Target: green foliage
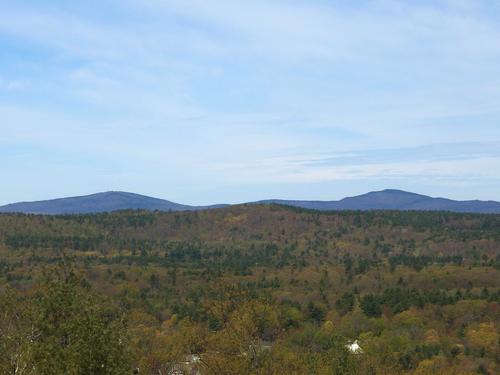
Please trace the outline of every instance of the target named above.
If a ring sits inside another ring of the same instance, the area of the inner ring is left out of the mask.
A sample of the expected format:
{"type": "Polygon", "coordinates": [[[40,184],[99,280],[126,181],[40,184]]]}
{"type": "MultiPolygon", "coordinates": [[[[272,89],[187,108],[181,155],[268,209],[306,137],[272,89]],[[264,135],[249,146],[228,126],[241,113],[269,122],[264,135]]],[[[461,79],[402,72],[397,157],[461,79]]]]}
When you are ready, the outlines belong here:
{"type": "MultiPolygon", "coordinates": [[[[12,311],[12,296],[2,303],[6,310],[2,317],[2,326],[8,323],[7,319],[16,319],[18,337],[23,342],[13,349],[25,362],[26,373],[45,375],[60,374],[86,374],[99,375],[124,374],[129,373],[131,363],[127,351],[125,327],[115,312],[96,300],[90,291],[80,285],[79,279],[71,272],[66,276],[58,276],[48,279],[32,299],[22,307],[18,306],[12,311]]],[[[13,346],[9,341],[10,335],[2,335],[2,347],[13,346]]],[[[12,366],[9,373],[18,374],[12,366]]],[[[14,365],[19,368],[24,365],[14,365]]],[[[7,363],[3,358],[2,363],[7,363]]]]}
{"type": "Polygon", "coordinates": [[[0,214],[0,373],[29,375],[60,374],[128,374],[137,366],[142,374],[166,374],[176,372],[210,374],[462,374],[499,372],[500,286],[500,215],[458,214],[439,212],[317,212],[279,206],[248,205],[208,211],[173,213],[129,211],[91,215],[41,216],[0,214]],[[70,260],[78,277],[71,272],[51,272],[70,260]],[[353,354],[346,347],[357,339],[363,351],[353,354]]]}
{"type": "Polygon", "coordinates": [[[30,323],[30,314],[29,307],[24,298],[11,289],[1,291],[0,298],[0,374],[18,374],[29,375],[34,374],[32,352],[33,352],[31,344],[36,337],[37,333],[30,323]]]}
{"type": "Polygon", "coordinates": [[[343,294],[341,298],[340,298],[336,301],[335,306],[340,313],[344,314],[352,310],[354,306],[355,300],[354,294],[352,293],[347,292],[343,294]]]}
{"type": "Polygon", "coordinates": [[[380,299],[373,295],[369,294],[363,297],[361,301],[360,306],[363,311],[367,316],[372,317],[380,317],[382,313],[381,304],[381,303],[380,299]]]}

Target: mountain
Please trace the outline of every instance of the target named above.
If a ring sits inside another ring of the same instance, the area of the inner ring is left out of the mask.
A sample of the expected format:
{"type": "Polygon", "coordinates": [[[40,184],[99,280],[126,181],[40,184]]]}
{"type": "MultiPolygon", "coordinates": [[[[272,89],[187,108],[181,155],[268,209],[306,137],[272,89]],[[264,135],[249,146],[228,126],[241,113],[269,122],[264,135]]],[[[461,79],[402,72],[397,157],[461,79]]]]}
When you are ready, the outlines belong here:
{"type": "MultiPolygon", "coordinates": [[[[475,200],[467,201],[458,201],[442,198],[435,198],[423,195],[397,190],[390,189],[347,198],[337,201],[282,200],[276,199],[257,201],[248,204],[278,204],[323,211],[334,210],[407,210],[430,211],[443,211],[481,213],[500,213],[500,202],[475,200]]],[[[136,209],[166,211],[190,211],[224,207],[225,205],[199,206],[192,206],[175,203],[170,201],[127,192],[112,191],[84,196],[64,198],[43,201],[14,203],[0,207],[0,212],[12,212],[42,214],[77,214],[105,212],[128,209],[136,209]]]]}
{"type": "Polygon", "coordinates": [[[468,201],[458,201],[442,198],[435,198],[423,195],[392,189],[388,189],[352,197],[348,197],[338,201],[316,201],[294,200],[267,200],[255,202],[261,204],[280,204],[298,207],[325,211],[330,210],[403,210],[436,211],[468,212],[481,213],[500,213],[500,202],[472,200],[468,201]]]}
{"type": "Polygon", "coordinates": [[[116,191],[111,191],[84,196],[72,197],[41,201],[33,202],[23,202],[10,204],[0,207],[0,212],[12,212],[42,214],[77,214],[105,212],[128,209],[135,209],[167,211],[177,211],[198,210],[219,207],[222,205],[212,206],[194,206],[184,205],[165,200],[132,193],[116,191]]]}

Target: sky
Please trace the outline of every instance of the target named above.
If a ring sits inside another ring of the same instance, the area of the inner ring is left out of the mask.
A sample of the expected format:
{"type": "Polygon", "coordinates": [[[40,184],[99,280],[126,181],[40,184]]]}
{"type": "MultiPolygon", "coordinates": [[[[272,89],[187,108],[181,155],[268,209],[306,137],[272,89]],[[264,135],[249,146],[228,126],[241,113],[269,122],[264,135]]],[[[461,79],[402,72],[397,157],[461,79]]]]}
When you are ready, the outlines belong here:
{"type": "Polygon", "coordinates": [[[188,204],[233,203],[270,198],[331,200],[387,188],[392,188],[457,199],[500,199],[500,3],[496,0],[356,0],[97,0],[75,1],[49,0],[0,0],[0,204],[81,195],[110,190],[130,191],[188,204]]]}

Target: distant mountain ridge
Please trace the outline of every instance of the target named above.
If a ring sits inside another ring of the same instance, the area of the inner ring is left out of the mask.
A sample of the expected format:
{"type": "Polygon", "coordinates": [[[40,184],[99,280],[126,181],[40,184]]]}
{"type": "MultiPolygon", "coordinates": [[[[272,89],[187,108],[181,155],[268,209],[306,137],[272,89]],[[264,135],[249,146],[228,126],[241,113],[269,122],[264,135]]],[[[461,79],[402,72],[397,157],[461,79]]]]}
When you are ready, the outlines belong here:
{"type": "Polygon", "coordinates": [[[151,197],[133,193],[117,191],[110,191],[83,196],[72,197],[41,201],[31,202],[21,202],[0,206],[0,212],[10,212],[40,214],[78,214],[108,212],[120,210],[132,209],[168,211],[176,211],[199,210],[220,207],[222,205],[206,206],[192,206],[175,203],[170,201],[151,197]]]}
{"type": "MultiPolygon", "coordinates": [[[[388,189],[333,201],[282,200],[274,199],[251,202],[247,204],[278,204],[323,211],[350,210],[405,210],[428,211],[443,211],[481,213],[500,213],[500,202],[472,200],[468,201],[459,201],[443,198],[435,198],[423,195],[392,189],[388,189]]],[[[220,208],[228,205],[221,204],[208,206],[192,206],[128,192],[112,191],[90,195],[32,202],[21,202],[0,206],[0,213],[62,214],[80,214],[106,212],[129,209],[134,209],[166,211],[187,211],[220,208]]]]}
{"type": "Polygon", "coordinates": [[[405,210],[428,211],[444,211],[459,212],[482,213],[500,213],[500,202],[492,201],[468,200],[470,201],[459,201],[443,198],[435,198],[424,195],[393,189],[388,189],[382,191],[372,192],[357,196],[344,198],[338,201],[270,200],[261,201],[256,203],[272,203],[325,211],[330,210],[359,210],[363,211],[370,210],[405,210]]]}

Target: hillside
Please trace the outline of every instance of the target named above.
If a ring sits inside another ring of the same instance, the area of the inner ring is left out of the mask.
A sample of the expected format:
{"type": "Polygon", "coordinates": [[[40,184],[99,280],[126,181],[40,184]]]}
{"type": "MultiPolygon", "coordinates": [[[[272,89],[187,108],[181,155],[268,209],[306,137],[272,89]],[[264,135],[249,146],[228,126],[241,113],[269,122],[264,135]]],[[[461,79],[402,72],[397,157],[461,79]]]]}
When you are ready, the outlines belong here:
{"type": "MultiPolygon", "coordinates": [[[[62,341],[69,333],[60,330],[62,315],[65,327],[99,335],[103,329],[83,326],[100,319],[105,327],[114,316],[115,332],[103,331],[109,338],[76,344],[79,353],[82,347],[104,351],[109,349],[102,342],[115,342],[109,337],[124,334],[128,347],[119,361],[146,374],[167,373],[179,365],[188,373],[197,369],[203,374],[255,374],[310,373],[367,374],[447,374],[498,373],[500,314],[500,215],[465,214],[441,212],[355,211],[325,212],[275,205],[239,205],[211,210],[175,212],[122,211],[114,213],[56,216],[0,214],[0,329],[15,329],[12,344],[0,342],[14,358],[23,347],[30,348],[32,324],[48,333],[50,340],[62,341]],[[352,354],[345,347],[357,339],[363,354],[352,354]],[[25,320],[13,326],[10,321],[24,316],[25,320]],[[58,272],[47,281],[51,269],[58,272]],[[26,344],[16,345],[25,336],[26,344]]],[[[46,358],[57,358],[59,346],[35,346],[56,352],[43,352],[46,358]]],[[[115,355],[125,349],[112,347],[115,355]]],[[[82,366],[87,363],[87,356],[81,356],[82,366]]]]}

